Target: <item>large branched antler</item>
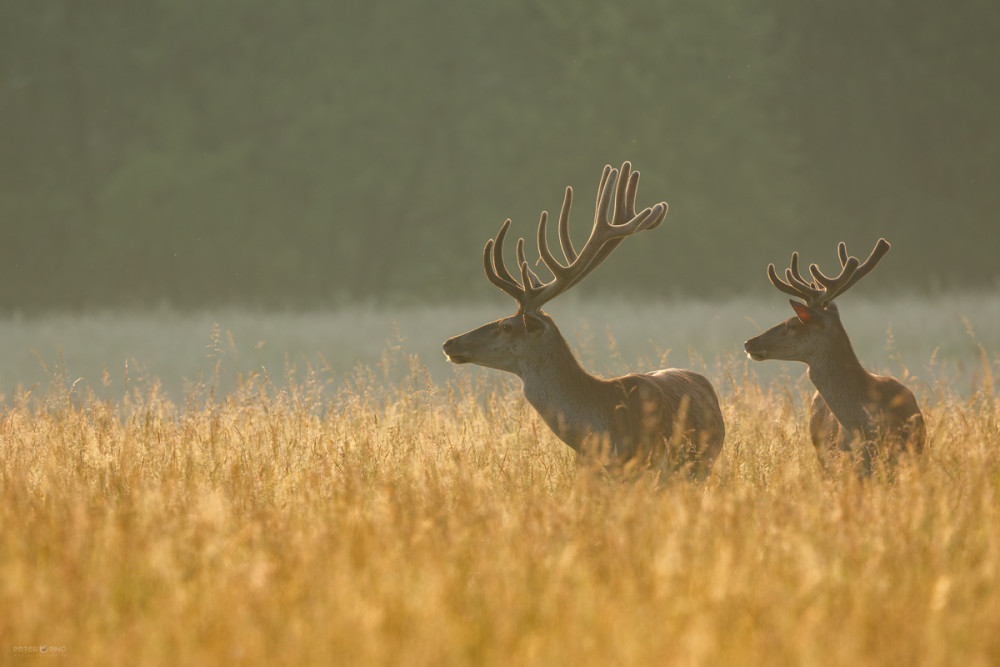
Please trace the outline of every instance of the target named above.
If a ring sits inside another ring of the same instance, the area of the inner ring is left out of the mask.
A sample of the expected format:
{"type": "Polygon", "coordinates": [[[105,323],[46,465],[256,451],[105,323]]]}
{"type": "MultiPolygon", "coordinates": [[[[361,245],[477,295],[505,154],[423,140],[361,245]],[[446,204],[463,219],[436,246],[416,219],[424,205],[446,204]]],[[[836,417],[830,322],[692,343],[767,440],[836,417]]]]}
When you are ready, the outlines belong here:
{"type": "Polygon", "coordinates": [[[543,282],[529,266],[524,253],[524,238],[519,238],[516,247],[516,258],[520,276],[520,281],[507,270],[503,257],[503,243],[511,222],[508,218],[501,227],[496,237],[488,241],[484,249],[484,267],[488,278],[496,286],[517,300],[521,311],[537,311],[544,304],[571,287],[597,268],[626,237],[658,226],[663,220],[669,207],[664,201],[635,213],[635,201],[640,172],[631,170],[630,162],[624,162],[620,172],[609,165],[604,167],[597,195],[594,224],[590,235],[582,250],[577,254],[570,238],[568,224],[573,195],[573,189],[567,186],[558,222],[558,234],[564,259],[560,261],[550,251],[546,238],[548,214],[542,211],[538,228],[538,243],[539,257],[553,275],[552,281],[543,282]],[[612,197],[614,187],[614,210],[609,221],[608,212],[612,197]]]}
{"type": "Polygon", "coordinates": [[[891,247],[884,238],[880,238],[867,259],[862,263],[855,257],[848,255],[845,242],[838,245],[838,253],[842,269],[837,277],[831,278],[822,273],[816,264],[811,264],[809,270],[813,280],[807,282],[800,274],[798,268],[798,252],[792,252],[790,267],[785,270],[785,282],[778,277],[773,263],[768,265],[767,274],[773,285],[781,291],[794,297],[803,299],[808,307],[820,308],[829,304],[838,296],[846,291],[874,268],[891,247]]]}

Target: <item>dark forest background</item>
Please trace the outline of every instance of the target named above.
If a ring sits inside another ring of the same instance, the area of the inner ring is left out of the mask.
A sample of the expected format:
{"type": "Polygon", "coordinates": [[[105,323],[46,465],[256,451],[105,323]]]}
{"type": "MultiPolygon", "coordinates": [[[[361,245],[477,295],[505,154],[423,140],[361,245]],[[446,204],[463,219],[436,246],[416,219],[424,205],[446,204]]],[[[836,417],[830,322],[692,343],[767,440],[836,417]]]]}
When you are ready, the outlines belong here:
{"type": "Polygon", "coordinates": [[[770,290],[763,269],[800,248],[806,260],[835,265],[837,240],[862,257],[882,235],[895,245],[866,291],[998,286],[1000,247],[1000,4],[994,0],[666,1],[615,3],[573,0],[334,2],[250,0],[38,1],[0,0],[0,309],[240,305],[289,308],[323,306],[358,300],[381,302],[471,300],[496,292],[482,276],[481,247],[508,216],[516,234],[532,239],[540,210],[557,211],[566,184],[578,191],[573,224],[578,240],[587,235],[600,168],[628,159],[641,173],[639,205],[667,199],[671,210],[663,227],[623,246],[578,292],[705,296],[770,290]]]}

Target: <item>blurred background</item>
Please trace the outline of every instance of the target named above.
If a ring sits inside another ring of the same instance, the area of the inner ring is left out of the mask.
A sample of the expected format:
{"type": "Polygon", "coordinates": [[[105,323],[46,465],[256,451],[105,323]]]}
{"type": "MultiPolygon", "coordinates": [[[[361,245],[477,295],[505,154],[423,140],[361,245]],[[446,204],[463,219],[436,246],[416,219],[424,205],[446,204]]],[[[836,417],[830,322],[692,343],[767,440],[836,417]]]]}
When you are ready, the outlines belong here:
{"type": "Polygon", "coordinates": [[[644,242],[625,243],[599,273],[573,292],[697,298],[772,291],[763,273],[767,262],[785,263],[793,248],[825,267],[836,262],[835,242],[843,240],[862,258],[882,235],[895,247],[863,291],[931,293],[960,287],[994,291],[998,284],[1000,184],[1000,4],[992,0],[684,1],[603,2],[572,0],[275,3],[269,0],[0,2],[0,308],[9,313],[117,308],[244,306],[269,309],[323,308],[353,303],[427,303],[502,298],[482,277],[481,248],[509,216],[514,234],[532,239],[540,210],[558,211],[565,185],[577,190],[573,229],[580,243],[588,231],[602,165],[629,160],[642,172],[638,205],[669,201],[668,221],[644,242]]]}

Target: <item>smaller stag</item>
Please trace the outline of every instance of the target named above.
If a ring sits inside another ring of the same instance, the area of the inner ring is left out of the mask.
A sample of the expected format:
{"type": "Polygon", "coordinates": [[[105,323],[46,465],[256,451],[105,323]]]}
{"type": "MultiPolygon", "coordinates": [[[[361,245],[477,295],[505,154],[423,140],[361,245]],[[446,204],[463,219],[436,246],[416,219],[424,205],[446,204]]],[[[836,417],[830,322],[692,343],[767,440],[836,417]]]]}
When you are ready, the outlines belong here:
{"type": "Polygon", "coordinates": [[[796,316],[745,342],[745,351],[755,361],[773,359],[805,362],[808,366],[808,375],[817,390],[812,403],[810,434],[821,463],[827,470],[838,452],[848,453],[860,476],[870,476],[876,460],[890,470],[900,451],[921,453],[925,439],[925,427],[922,415],[913,393],[894,378],[874,375],[863,368],[853,349],[833,300],[846,291],[870,271],[890,249],[889,243],[881,238],[864,264],[848,254],[844,242],[837,247],[842,270],[836,278],[829,278],[813,263],[809,268],[813,281],[804,280],[798,271],[798,253],[793,253],[783,282],[778,276],[772,263],[767,267],[768,278],[777,289],[806,303],[789,300],[796,316]]]}
{"type": "Polygon", "coordinates": [[[639,175],[626,161],[620,172],[606,165],[599,184],[593,230],[579,254],[570,240],[568,220],[574,192],[567,187],[557,228],[564,261],[557,260],[548,247],[546,236],[547,212],[542,213],[537,232],[539,256],[554,277],[544,284],[526,262],[523,239],[517,240],[516,253],[520,281],[506,269],[503,257],[503,242],[511,221],[504,222],[495,238],[487,242],[483,255],[486,275],[493,284],[516,300],[519,310],[513,315],[487,324],[444,342],[444,352],[453,363],[471,363],[513,373],[521,378],[525,397],[556,435],[582,457],[620,470],[627,464],[667,472],[681,471],[693,478],[704,479],[721,450],[724,437],[724,424],[716,392],[705,376],[686,370],[668,369],[605,380],[592,376],[580,366],[552,318],[543,312],[541,306],[573,286],[598,267],[626,237],[659,226],[669,208],[664,201],[635,213],[635,200],[639,175]],[[613,197],[615,207],[609,221],[608,212],[613,197]]]}

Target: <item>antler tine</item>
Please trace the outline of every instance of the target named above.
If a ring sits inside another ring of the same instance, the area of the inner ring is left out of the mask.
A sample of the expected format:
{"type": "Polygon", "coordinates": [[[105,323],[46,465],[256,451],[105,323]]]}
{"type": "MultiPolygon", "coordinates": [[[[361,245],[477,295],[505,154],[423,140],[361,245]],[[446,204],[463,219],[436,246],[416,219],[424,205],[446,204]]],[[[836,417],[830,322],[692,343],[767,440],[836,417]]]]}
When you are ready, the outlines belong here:
{"type": "Polygon", "coordinates": [[[522,284],[527,294],[543,286],[542,282],[529,266],[524,253],[524,239],[519,237],[516,247],[516,253],[517,263],[520,269],[522,276],[522,284]]]}
{"type": "Polygon", "coordinates": [[[635,202],[640,172],[631,170],[631,163],[625,161],[620,172],[606,165],[605,172],[610,176],[606,179],[602,179],[602,189],[598,198],[598,208],[595,212],[594,227],[585,247],[585,251],[591,248],[596,248],[593,257],[571,281],[568,287],[578,282],[601,264],[627,236],[659,226],[665,217],[669,206],[665,201],[635,213],[635,202]],[[617,171],[618,175],[615,191],[615,209],[608,221],[611,181],[615,177],[617,171]]]}
{"type": "Polygon", "coordinates": [[[563,204],[561,208],[558,229],[561,247],[568,264],[575,261],[577,257],[577,253],[572,243],[568,229],[568,220],[573,198],[573,188],[568,186],[565,191],[563,204]]]}
{"type": "MultiPolygon", "coordinates": [[[[609,227],[619,227],[625,224],[622,220],[633,221],[637,216],[634,210],[639,175],[639,171],[632,171],[630,163],[626,161],[619,172],[607,164],[604,168],[599,188],[594,226],[588,244],[598,235],[598,230],[602,222],[609,227]],[[615,209],[610,222],[606,221],[610,200],[610,184],[618,176],[615,191],[615,209]]],[[[543,212],[539,223],[538,234],[538,245],[541,259],[555,276],[563,274],[577,260],[578,255],[569,236],[568,221],[573,195],[572,188],[567,186],[560,215],[558,228],[560,243],[565,259],[565,264],[558,262],[549,250],[546,239],[547,212],[543,212]]],[[[623,236],[605,242],[591,263],[592,267],[581,274],[580,278],[588,273],[607,257],[614,248],[623,240],[623,236]]],[[[643,229],[650,229],[659,225],[662,220],[661,216],[643,229]]]]}
{"type": "Polygon", "coordinates": [[[768,277],[774,286],[785,293],[804,299],[808,306],[817,308],[826,306],[846,291],[873,269],[890,248],[889,242],[880,238],[868,258],[862,263],[855,257],[849,255],[843,242],[838,245],[838,255],[841,265],[841,272],[835,277],[826,276],[815,263],[809,266],[809,271],[814,281],[808,282],[800,275],[798,267],[798,252],[793,252],[789,268],[785,270],[786,283],[778,277],[773,264],[768,265],[768,277]]]}
{"type": "MultiPolygon", "coordinates": [[[[639,172],[631,170],[631,165],[627,161],[623,164],[615,189],[615,207],[610,220],[608,218],[610,183],[605,183],[605,188],[599,200],[599,207],[595,213],[594,227],[588,245],[596,237],[606,236],[586,273],[588,273],[598,266],[621,242],[625,237],[641,231],[652,229],[661,224],[668,210],[668,203],[662,202],[636,213],[635,208],[636,193],[639,180],[639,172]]],[[[612,179],[617,170],[611,169],[612,179]]]]}
{"type": "Polygon", "coordinates": [[[846,266],[849,258],[846,248],[846,243],[840,242],[838,245],[838,254],[840,261],[842,267],[846,266]]]}
{"type": "Polygon", "coordinates": [[[516,281],[506,268],[503,259],[502,250],[504,239],[511,221],[507,219],[494,239],[488,240],[485,246],[483,255],[485,272],[491,283],[521,303],[524,296],[524,290],[516,281]]]}
{"type": "MultiPolygon", "coordinates": [[[[835,297],[845,292],[874,268],[890,249],[891,245],[883,238],[880,238],[866,260],[858,265],[836,290],[826,300],[826,302],[832,301],[835,297]]],[[[850,257],[847,263],[856,263],[859,261],[854,257],[850,257]]]]}
{"type": "Polygon", "coordinates": [[[891,248],[891,244],[884,238],[880,238],[867,259],[859,267],[855,274],[855,280],[858,280],[869,272],[888,252],[891,248]]]}
{"type": "Polygon", "coordinates": [[[499,231],[494,241],[492,259],[492,265],[495,271],[500,278],[515,285],[516,287],[520,288],[515,279],[506,268],[503,256],[503,248],[505,237],[510,225],[510,219],[507,219],[499,231]]]}
{"type": "Polygon", "coordinates": [[[667,202],[661,202],[653,207],[644,209],[638,213],[634,211],[639,172],[631,170],[631,164],[625,161],[620,171],[607,164],[604,169],[598,191],[594,222],[589,238],[577,257],[565,270],[566,278],[560,277],[560,289],[551,296],[570,288],[599,266],[627,236],[658,226],[666,215],[668,207],[667,202]],[[608,212],[613,198],[615,203],[615,208],[609,221],[608,212]]]}
{"type": "Polygon", "coordinates": [[[841,255],[842,268],[840,273],[837,277],[833,278],[828,277],[820,271],[818,265],[814,263],[810,265],[809,269],[811,274],[817,283],[822,285],[824,289],[821,299],[818,305],[825,305],[830,302],[850,284],[859,264],[859,260],[855,257],[849,255],[845,261],[841,255]]]}
{"type": "Polygon", "coordinates": [[[793,252],[791,257],[789,269],[786,269],[786,277],[790,277],[789,282],[794,286],[802,288],[806,290],[818,291],[818,286],[812,282],[804,279],[799,272],[798,263],[799,256],[797,252],[793,252]]]}
{"type": "MultiPolygon", "coordinates": [[[[630,163],[626,160],[620,172],[607,164],[604,169],[599,187],[593,227],[585,245],[584,250],[598,243],[597,239],[601,234],[601,229],[614,226],[631,203],[632,219],[637,217],[634,212],[635,191],[638,181],[638,172],[632,172],[630,163]],[[611,184],[615,182],[615,208],[612,221],[606,219],[611,200],[611,184]],[[629,182],[634,180],[631,197],[628,192],[628,184],[625,174],[629,182]]],[[[570,282],[567,288],[580,280],[602,263],[621,242],[624,236],[620,238],[607,240],[599,244],[600,246],[594,256],[570,282]]]]}
{"type": "Polygon", "coordinates": [[[618,184],[618,170],[606,164],[599,191],[593,225],[590,238],[592,238],[600,227],[602,222],[606,222],[606,217],[612,198],[611,187],[618,184]]]}
{"type": "Polygon", "coordinates": [[[491,282],[517,300],[522,311],[539,309],[542,305],[571,287],[601,264],[625,237],[658,226],[665,216],[668,208],[665,201],[635,213],[635,200],[639,174],[631,169],[631,164],[625,161],[620,172],[608,165],[603,170],[599,187],[593,228],[587,242],[578,254],[569,236],[568,223],[573,197],[573,188],[566,188],[558,224],[558,232],[565,263],[560,262],[549,249],[547,241],[547,212],[541,212],[537,236],[539,256],[554,276],[550,282],[543,283],[528,265],[524,253],[524,239],[519,239],[516,250],[518,268],[521,275],[521,283],[504,266],[502,246],[510,221],[505,222],[496,238],[487,243],[484,253],[484,266],[491,282]],[[615,209],[609,221],[608,214],[613,197],[615,209]]]}
{"type": "MultiPolygon", "coordinates": [[[[622,167],[621,174],[616,193],[616,206],[610,226],[619,227],[629,223],[638,216],[635,210],[635,203],[640,175],[637,170],[632,170],[629,162],[625,162],[622,167]]],[[[662,205],[663,209],[662,214],[650,216],[647,222],[637,225],[643,231],[651,230],[660,225],[665,217],[668,206],[667,202],[660,202],[657,206],[662,205]]],[[[655,206],[648,209],[652,212],[655,206]]]]}
{"type": "Polygon", "coordinates": [[[769,263],[767,270],[767,274],[769,279],[776,288],[789,295],[798,298],[804,298],[806,297],[790,284],[786,283],[778,277],[774,263],[769,263]]]}
{"type": "Polygon", "coordinates": [[[799,254],[793,251],[789,268],[785,271],[786,278],[791,286],[799,291],[800,297],[804,299],[807,305],[812,306],[817,305],[822,298],[823,292],[816,283],[810,281],[808,282],[802,277],[799,271],[798,264],[799,254]]]}
{"type": "Polygon", "coordinates": [[[597,199],[595,205],[595,213],[602,210],[606,207],[605,196],[607,193],[607,185],[609,180],[613,178],[616,171],[611,165],[606,165],[603,169],[597,192],[597,199]]]}
{"type": "MultiPolygon", "coordinates": [[[[611,225],[619,224],[622,217],[627,214],[628,210],[627,208],[628,200],[631,199],[633,207],[635,195],[629,196],[629,191],[633,174],[630,162],[627,161],[622,164],[617,181],[615,190],[614,211],[612,215],[611,225]]],[[[634,217],[634,210],[632,215],[628,217],[634,217]]]]}
{"type": "MultiPolygon", "coordinates": [[[[639,179],[639,171],[632,171],[630,178],[628,180],[625,192],[625,214],[630,217],[635,217],[635,203],[637,190],[639,179]]],[[[646,231],[654,229],[660,225],[665,217],[668,206],[666,202],[661,202],[664,208],[663,215],[655,217],[644,228],[646,231]]]]}
{"type": "Polygon", "coordinates": [[[537,236],[537,241],[540,257],[554,277],[558,278],[566,272],[576,259],[577,255],[570,242],[567,227],[569,211],[572,201],[572,191],[568,187],[560,215],[559,228],[560,244],[562,248],[566,263],[564,264],[558,261],[548,248],[547,240],[547,211],[542,211],[540,218],[537,236]]]}
{"type": "Polygon", "coordinates": [[[523,290],[515,281],[506,279],[500,276],[496,270],[492,259],[492,255],[494,251],[495,243],[493,239],[489,239],[484,249],[484,267],[487,277],[491,283],[512,297],[520,303],[523,294],[523,290]]]}
{"type": "Polygon", "coordinates": [[[786,282],[780,279],[773,263],[768,265],[767,274],[773,285],[781,291],[791,296],[804,300],[807,305],[814,306],[822,295],[822,290],[804,280],[799,273],[798,264],[798,252],[793,252],[791,257],[790,266],[785,271],[786,282]]]}

